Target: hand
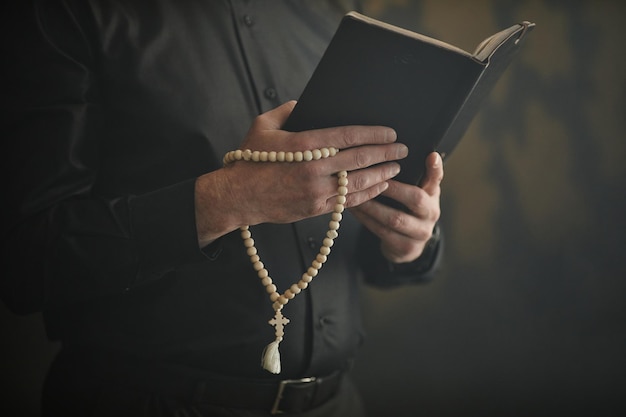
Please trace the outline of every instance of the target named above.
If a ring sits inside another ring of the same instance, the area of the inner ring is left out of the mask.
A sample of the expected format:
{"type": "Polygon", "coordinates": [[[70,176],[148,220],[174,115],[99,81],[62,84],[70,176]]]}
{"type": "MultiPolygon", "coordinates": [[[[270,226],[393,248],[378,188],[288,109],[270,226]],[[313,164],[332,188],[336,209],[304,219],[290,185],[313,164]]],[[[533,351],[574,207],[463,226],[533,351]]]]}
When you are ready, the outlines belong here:
{"type": "Polygon", "coordinates": [[[419,257],[432,234],[434,227],[440,216],[440,185],[444,174],[442,161],[439,153],[433,152],[426,158],[426,174],[419,187],[390,180],[388,189],[382,194],[401,203],[408,208],[409,212],[405,212],[372,200],[350,210],[361,223],[381,239],[381,249],[384,256],[393,263],[400,263],[411,262],[419,257]]]}
{"type": "Polygon", "coordinates": [[[408,151],[405,145],[396,143],[396,134],[391,128],[376,126],[353,126],[314,130],[296,133],[280,130],[296,103],[289,102],[256,118],[243,143],[241,149],[273,151],[301,151],[314,148],[333,147],[341,150],[335,157],[300,163],[264,163],[239,161],[199,177],[196,183],[196,221],[200,247],[243,225],[251,225],[268,222],[277,223],[287,223],[331,212],[334,208],[337,191],[336,173],[343,170],[349,171],[349,183],[346,207],[356,206],[374,198],[388,188],[388,180],[399,173],[399,164],[395,161],[406,157],[408,151]]]}

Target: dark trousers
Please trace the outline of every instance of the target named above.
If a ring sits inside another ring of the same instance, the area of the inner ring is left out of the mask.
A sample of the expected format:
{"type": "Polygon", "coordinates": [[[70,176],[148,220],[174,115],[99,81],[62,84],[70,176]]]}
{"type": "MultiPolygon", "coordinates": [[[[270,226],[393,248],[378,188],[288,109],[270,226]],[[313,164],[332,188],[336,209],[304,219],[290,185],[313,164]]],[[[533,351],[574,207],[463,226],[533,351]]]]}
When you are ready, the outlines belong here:
{"type": "MultiPolygon", "coordinates": [[[[210,416],[249,417],[271,416],[270,407],[266,409],[242,408],[237,405],[238,398],[229,399],[232,406],[215,405],[201,395],[195,395],[191,392],[184,396],[186,390],[193,391],[192,387],[186,388],[184,383],[177,384],[178,375],[174,378],[167,374],[161,375],[152,366],[149,370],[140,366],[127,366],[123,363],[111,363],[111,359],[107,357],[106,364],[98,360],[86,360],[78,355],[61,352],[52,365],[45,383],[42,398],[43,417],[206,417],[210,416]],[[106,368],[115,368],[115,372],[102,372],[106,368]],[[159,384],[160,377],[169,384],[159,384]],[[173,389],[161,389],[164,385],[173,389]],[[150,375],[139,374],[145,372],[150,375]]],[[[344,375],[338,385],[336,394],[322,404],[306,411],[281,414],[287,416],[312,417],[365,417],[360,397],[349,376],[344,375]]]]}

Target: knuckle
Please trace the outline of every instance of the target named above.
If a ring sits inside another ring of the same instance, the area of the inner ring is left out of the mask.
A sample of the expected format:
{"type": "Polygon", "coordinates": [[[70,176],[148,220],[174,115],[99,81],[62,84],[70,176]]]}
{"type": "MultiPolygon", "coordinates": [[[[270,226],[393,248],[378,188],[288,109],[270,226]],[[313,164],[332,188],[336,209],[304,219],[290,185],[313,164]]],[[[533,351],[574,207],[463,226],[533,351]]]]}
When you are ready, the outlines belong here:
{"type": "Polygon", "coordinates": [[[387,220],[387,224],[390,228],[394,229],[398,229],[402,227],[406,222],[405,220],[406,216],[403,212],[397,211],[394,212],[394,213],[389,216],[387,220]]]}
{"type": "Polygon", "coordinates": [[[431,210],[431,220],[435,221],[434,222],[438,221],[441,215],[441,210],[439,206],[437,206],[431,210]]]}
{"type": "Polygon", "coordinates": [[[324,175],[324,171],[322,165],[317,163],[308,163],[302,164],[302,169],[304,176],[310,180],[311,182],[315,182],[316,179],[321,176],[324,175]]]}
{"type": "Polygon", "coordinates": [[[416,237],[418,240],[424,242],[430,239],[432,235],[432,228],[424,227],[423,227],[418,230],[416,237]]]}
{"type": "Polygon", "coordinates": [[[353,127],[347,127],[343,129],[342,134],[342,140],[346,147],[351,147],[357,145],[359,142],[359,136],[355,128],[353,127]]]}
{"type": "Polygon", "coordinates": [[[363,168],[369,166],[370,159],[368,153],[361,149],[356,150],[355,158],[355,163],[358,169],[363,168]]]}
{"type": "Polygon", "coordinates": [[[353,191],[364,190],[366,187],[366,182],[364,178],[362,176],[358,175],[353,175],[351,179],[348,187],[353,191]]]}
{"type": "Polygon", "coordinates": [[[415,212],[423,212],[424,210],[424,194],[420,192],[417,192],[412,194],[409,203],[410,207],[413,207],[415,212]]]}

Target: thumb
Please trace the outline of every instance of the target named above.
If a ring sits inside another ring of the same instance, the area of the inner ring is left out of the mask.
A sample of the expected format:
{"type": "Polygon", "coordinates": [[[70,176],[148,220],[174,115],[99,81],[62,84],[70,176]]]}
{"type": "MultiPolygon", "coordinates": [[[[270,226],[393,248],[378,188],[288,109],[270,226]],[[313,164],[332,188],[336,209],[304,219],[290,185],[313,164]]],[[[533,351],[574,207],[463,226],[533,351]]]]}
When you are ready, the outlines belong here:
{"type": "Polygon", "coordinates": [[[270,130],[280,130],[288,118],[296,104],[295,99],[290,101],[286,102],[279,106],[262,114],[259,121],[262,123],[262,128],[270,130]]]}
{"type": "Polygon", "coordinates": [[[444,174],[443,167],[443,162],[441,157],[438,152],[433,152],[426,158],[426,174],[421,182],[420,187],[426,191],[430,196],[438,195],[440,192],[440,183],[442,182],[444,174]]]}

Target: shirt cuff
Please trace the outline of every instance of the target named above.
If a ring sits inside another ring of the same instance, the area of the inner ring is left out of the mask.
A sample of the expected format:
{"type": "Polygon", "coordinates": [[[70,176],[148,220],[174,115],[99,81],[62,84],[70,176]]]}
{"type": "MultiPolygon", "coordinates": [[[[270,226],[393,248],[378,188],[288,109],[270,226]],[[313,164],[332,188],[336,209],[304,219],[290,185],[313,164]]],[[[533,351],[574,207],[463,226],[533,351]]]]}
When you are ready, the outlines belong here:
{"type": "Polygon", "coordinates": [[[360,253],[366,254],[361,259],[365,280],[370,285],[382,288],[391,288],[403,285],[426,283],[432,281],[441,261],[443,250],[443,234],[438,223],[433,230],[433,235],[426,245],[420,257],[412,262],[396,264],[388,261],[380,251],[380,240],[364,229],[364,234],[360,240],[360,253]]]}
{"type": "Polygon", "coordinates": [[[433,269],[437,260],[440,247],[441,233],[439,224],[436,224],[433,230],[432,235],[428,242],[426,244],[421,255],[415,261],[404,263],[396,263],[388,262],[387,264],[389,272],[394,273],[414,273],[425,274],[433,269]]]}
{"type": "Polygon", "coordinates": [[[130,207],[132,230],[137,247],[138,261],[138,272],[133,287],[159,278],[182,264],[210,259],[209,253],[219,248],[219,241],[212,244],[205,253],[200,249],[198,244],[195,217],[195,178],[152,192],[134,197],[130,201],[130,207]]]}

